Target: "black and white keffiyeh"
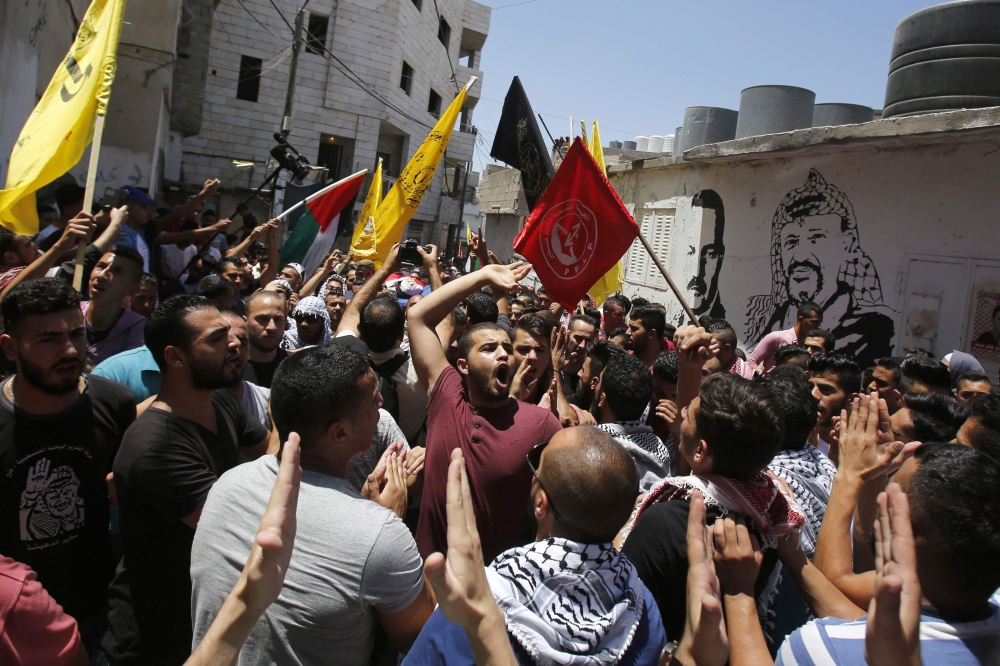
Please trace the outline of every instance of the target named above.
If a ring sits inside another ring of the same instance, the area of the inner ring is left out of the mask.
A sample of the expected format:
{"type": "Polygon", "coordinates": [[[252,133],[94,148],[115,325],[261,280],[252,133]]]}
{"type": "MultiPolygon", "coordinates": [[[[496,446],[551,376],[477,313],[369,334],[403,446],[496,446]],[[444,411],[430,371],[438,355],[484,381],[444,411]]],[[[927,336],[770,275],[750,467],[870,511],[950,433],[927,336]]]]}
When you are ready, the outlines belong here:
{"type": "Polygon", "coordinates": [[[498,556],[486,571],[492,594],[505,616],[507,629],[539,666],[555,665],[594,666],[617,664],[630,645],[641,618],[645,595],[645,588],[632,564],[610,544],[583,544],[560,538],[551,538],[509,550],[498,556]]]}
{"type": "Polygon", "coordinates": [[[671,437],[666,444],[655,435],[651,426],[640,420],[598,424],[597,427],[608,433],[627,449],[636,462],[639,473],[641,492],[646,493],[657,483],[673,474],[674,458],[673,441],[671,437]]]}
{"type": "Polygon", "coordinates": [[[820,529],[830,497],[836,468],[830,459],[815,447],[808,444],[799,450],[783,450],[776,454],[769,466],[770,471],[788,483],[800,508],[806,517],[806,521],[800,532],[800,542],[804,552],[811,558],[814,552],[820,529]]]}

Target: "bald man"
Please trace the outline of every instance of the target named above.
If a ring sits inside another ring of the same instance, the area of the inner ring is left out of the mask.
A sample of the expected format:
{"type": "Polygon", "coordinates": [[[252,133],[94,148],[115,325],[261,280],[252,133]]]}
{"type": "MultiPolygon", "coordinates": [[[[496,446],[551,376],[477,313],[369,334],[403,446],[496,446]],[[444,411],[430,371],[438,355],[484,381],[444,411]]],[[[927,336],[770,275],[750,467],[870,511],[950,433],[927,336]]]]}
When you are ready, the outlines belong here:
{"type": "MultiPolygon", "coordinates": [[[[630,515],[638,491],[639,477],[631,455],[613,437],[598,428],[586,426],[564,429],[528,453],[527,460],[534,477],[531,489],[531,506],[537,525],[536,542],[502,552],[486,571],[491,591],[504,613],[511,645],[521,664],[533,664],[527,645],[556,663],[567,663],[582,656],[614,655],[616,662],[654,666],[667,640],[655,600],[639,579],[634,566],[615,550],[611,542],[630,515]],[[580,651],[579,635],[591,635],[593,627],[602,626],[588,650],[580,651]],[[559,576],[546,575],[547,571],[559,571],[559,576]]],[[[464,630],[446,619],[438,608],[407,655],[407,664],[474,664],[474,659],[464,630]]]]}

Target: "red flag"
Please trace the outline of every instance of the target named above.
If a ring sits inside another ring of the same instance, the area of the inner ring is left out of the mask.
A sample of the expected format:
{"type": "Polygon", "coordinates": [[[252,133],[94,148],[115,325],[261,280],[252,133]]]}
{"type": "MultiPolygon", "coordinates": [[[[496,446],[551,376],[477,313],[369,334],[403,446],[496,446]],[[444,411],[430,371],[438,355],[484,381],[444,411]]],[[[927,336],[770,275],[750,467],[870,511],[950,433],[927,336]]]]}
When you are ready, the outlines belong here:
{"type": "Polygon", "coordinates": [[[623,256],[638,235],[639,229],[581,139],[577,137],[568,151],[565,159],[532,211],[521,232],[514,241],[513,249],[530,261],[551,299],[572,310],[589,289],[623,256]]]}

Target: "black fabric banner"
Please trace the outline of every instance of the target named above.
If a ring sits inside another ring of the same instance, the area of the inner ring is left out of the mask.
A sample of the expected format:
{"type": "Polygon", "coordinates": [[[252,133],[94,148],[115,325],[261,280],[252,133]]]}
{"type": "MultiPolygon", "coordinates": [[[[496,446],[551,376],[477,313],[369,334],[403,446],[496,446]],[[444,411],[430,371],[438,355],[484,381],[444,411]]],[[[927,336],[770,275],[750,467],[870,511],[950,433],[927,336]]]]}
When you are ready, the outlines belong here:
{"type": "Polygon", "coordinates": [[[491,150],[490,156],[501,161],[521,171],[521,179],[529,210],[533,209],[555,173],[547,148],[528,100],[518,77],[515,76],[505,99],[502,113],[491,150]]]}

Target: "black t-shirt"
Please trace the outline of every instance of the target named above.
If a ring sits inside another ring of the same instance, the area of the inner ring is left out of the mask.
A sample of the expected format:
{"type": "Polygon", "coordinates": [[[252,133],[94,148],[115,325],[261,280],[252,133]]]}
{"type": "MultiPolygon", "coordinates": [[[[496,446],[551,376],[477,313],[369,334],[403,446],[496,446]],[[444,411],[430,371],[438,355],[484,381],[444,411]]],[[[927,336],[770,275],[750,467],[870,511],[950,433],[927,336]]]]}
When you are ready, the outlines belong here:
{"type": "Polygon", "coordinates": [[[276,352],[274,359],[270,362],[265,363],[249,361],[244,372],[243,380],[265,388],[270,388],[275,373],[277,368],[280,364],[289,354],[286,350],[279,348],[276,352]]]}
{"type": "Polygon", "coordinates": [[[202,507],[216,479],[238,463],[239,449],[259,444],[267,435],[265,428],[249,415],[229,390],[218,390],[211,395],[216,414],[216,434],[196,423],[155,408],[148,408],[127,431],[114,465],[124,557],[110,591],[109,630],[101,644],[114,658],[142,664],[182,664],[190,654],[192,638],[190,607],[190,553],[194,531],[180,520],[202,507]]]}
{"type": "MultiPolygon", "coordinates": [[[[635,566],[640,578],[653,595],[658,605],[668,641],[679,641],[683,633],[686,616],[686,587],[688,564],[686,536],[690,505],[686,499],[657,503],[644,511],[622,548],[622,552],[635,566]]],[[[758,598],[772,571],[777,560],[776,551],[770,549],[765,552],[764,561],[755,584],[755,593],[758,598]]],[[[709,506],[706,512],[707,522],[710,526],[721,513],[718,508],[709,506]]]]}
{"type": "Polygon", "coordinates": [[[134,395],[123,384],[89,375],[85,392],[70,408],[56,415],[35,416],[13,406],[4,389],[0,391],[0,462],[0,553],[32,567],[45,589],[68,614],[81,621],[100,616],[104,611],[106,589],[115,571],[109,534],[109,510],[106,476],[126,430],[135,419],[134,395]]]}

